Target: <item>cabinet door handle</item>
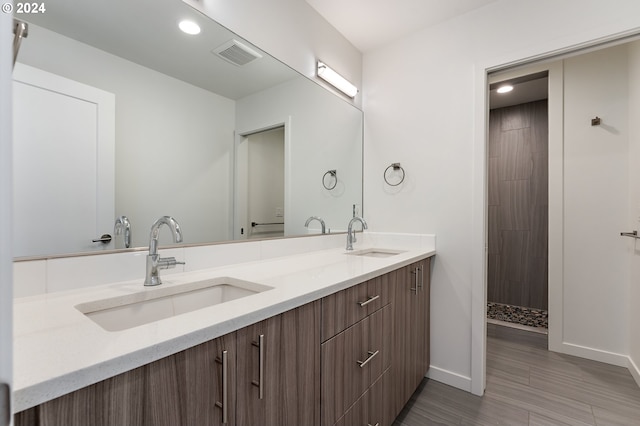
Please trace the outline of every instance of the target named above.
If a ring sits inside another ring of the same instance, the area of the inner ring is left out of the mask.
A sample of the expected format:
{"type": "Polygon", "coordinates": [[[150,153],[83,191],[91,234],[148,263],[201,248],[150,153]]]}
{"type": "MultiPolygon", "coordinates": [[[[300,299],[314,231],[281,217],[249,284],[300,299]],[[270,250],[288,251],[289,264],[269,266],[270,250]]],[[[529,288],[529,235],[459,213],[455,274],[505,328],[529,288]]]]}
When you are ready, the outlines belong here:
{"type": "MultiPolygon", "coordinates": [[[[416,268],[416,277],[419,270],[420,274],[419,285],[418,288],[421,290],[425,289],[424,288],[423,283],[423,268],[424,267],[420,266],[416,268]]],[[[418,279],[415,280],[418,281],[418,279]]]]}
{"type": "Polygon", "coordinates": [[[357,302],[361,308],[376,300],[381,296],[377,295],[372,297],[370,295],[367,300],[363,302],[357,302]]]}
{"type": "Polygon", "coordinates": [[[411,271],[415,278],[415,282],[414,287],[410,288],[411,292],[412,291],[417,295],[419,287],[418,274],[418,268],[417,268],[413,271],[411,271]]]}
{"type": "Polygon", "coordinates": [[[375,352],[368,351],[368,356],[366,360],[364,361],[360,361],[358,360],[357,362],[360,368],[362,368],[371,361],[374,357],[378,355],[379,351],[380,350],[376,350],[375,352]]]}
{"type": "Polygon", "coordinates": [[[253,340],[252,345],[258,347],[259,351],[259,381],[252,380],[252,385],[257,386],[259,389],[259,399],[263,399],[264,397],[263,382],[264,384],[264,334],[260,334],[257,342],[253,340]]]}
{"type": "MultiPolygon", "coordinates": [[[[379,422],[374,425],[375,426],[379,426],[379,422]]],[[[368,426],[372,426],[369,422],[367,425],[368,426]]]]}
{"type": "Polygon", "coordinates": [[[228,371],[227,373],[228,365],[227,359],[228,355],[228,351],[224,350],[222,353],[222,358],[217,357],[215,361],[222,364],[222,402],[216,401],[215,404],[218,407],[222,409],[222,423],[228,423],[228,371]]]}

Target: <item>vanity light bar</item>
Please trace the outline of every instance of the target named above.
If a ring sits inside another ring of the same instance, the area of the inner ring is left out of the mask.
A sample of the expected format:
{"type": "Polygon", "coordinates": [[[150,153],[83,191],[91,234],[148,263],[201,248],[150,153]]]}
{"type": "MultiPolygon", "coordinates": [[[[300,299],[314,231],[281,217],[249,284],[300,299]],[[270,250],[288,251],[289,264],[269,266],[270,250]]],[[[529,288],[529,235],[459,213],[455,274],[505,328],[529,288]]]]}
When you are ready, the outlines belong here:
{"type": "Polygon", "coordinates": [[[357,86],[355,86],[335,71],[319,60],[317,63],[317,75],[324,80],[351,98],[355,97],[358,92],[357,86]]]}

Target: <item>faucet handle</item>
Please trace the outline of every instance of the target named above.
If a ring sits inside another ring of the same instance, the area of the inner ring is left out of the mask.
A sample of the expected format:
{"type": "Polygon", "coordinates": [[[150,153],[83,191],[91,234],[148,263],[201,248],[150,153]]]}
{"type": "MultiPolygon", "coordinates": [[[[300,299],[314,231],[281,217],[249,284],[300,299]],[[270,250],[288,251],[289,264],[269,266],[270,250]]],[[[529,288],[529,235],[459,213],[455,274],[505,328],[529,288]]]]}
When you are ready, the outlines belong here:
{"type": "Polygon", "coordinates": [[[158,264],[157,268],[160,269],[169,269],[174,268],[174,267],[179,264],[184,266],[185,262],[182,262],[176,261],[175,257],[168,257],[166,258],[159,258],[158,260],[158,264]]]}

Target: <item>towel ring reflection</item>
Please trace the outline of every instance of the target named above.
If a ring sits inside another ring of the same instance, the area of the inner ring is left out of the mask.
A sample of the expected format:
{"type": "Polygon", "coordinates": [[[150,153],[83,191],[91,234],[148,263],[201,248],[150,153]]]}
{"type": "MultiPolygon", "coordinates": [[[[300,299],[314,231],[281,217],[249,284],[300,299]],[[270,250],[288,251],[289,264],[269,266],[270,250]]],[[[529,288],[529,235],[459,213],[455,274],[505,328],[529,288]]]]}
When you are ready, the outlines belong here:
{"type": "Polygon", "coordinates": [[[337,170],[333,169],[335,170],[330,170],[326,172],[323,176],[322,181],[323,186],[328,190],[332,190],[336,187],[337,183],[337,170]],[[334,180],[333,185],[327,185],[326,183],[326,179],[327,175],[331,175],[332,176],[334,180]]]}
{"type": "Polygon", "coordinates": [[[401,185],[405,178],[405,172],[403,168],[401,167],[400,163],[392,163],[391,165],[386,168],[383,174],[383,177],[386,183],[391,186],[396,186],[401,185]],[[388,179],[387,178],[387,173],[392,167],[394,171],[401,170],[402,174],[400,181],[394,184],[395,183],[390,183],[388,179]]]}

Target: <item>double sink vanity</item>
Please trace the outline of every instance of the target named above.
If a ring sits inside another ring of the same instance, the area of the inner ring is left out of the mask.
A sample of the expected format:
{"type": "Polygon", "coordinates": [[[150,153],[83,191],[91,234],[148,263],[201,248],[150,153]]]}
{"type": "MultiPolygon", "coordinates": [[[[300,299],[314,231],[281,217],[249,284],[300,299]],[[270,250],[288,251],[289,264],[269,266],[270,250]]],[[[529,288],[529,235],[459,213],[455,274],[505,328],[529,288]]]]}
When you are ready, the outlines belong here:
{"type": "Polygon", "coordinates": [[[161,286],[145,287],[141,279],[17,299],[15,305],[15,380],[14,397],[16,425],[178,425],[182,424],[295,425],[391,425],[429,368],[429,305],[430,259],[435,253],[435,237],[369,238],[366,233],[353,251],[345,251],[344,246],[163,276],[161,286]]]}

